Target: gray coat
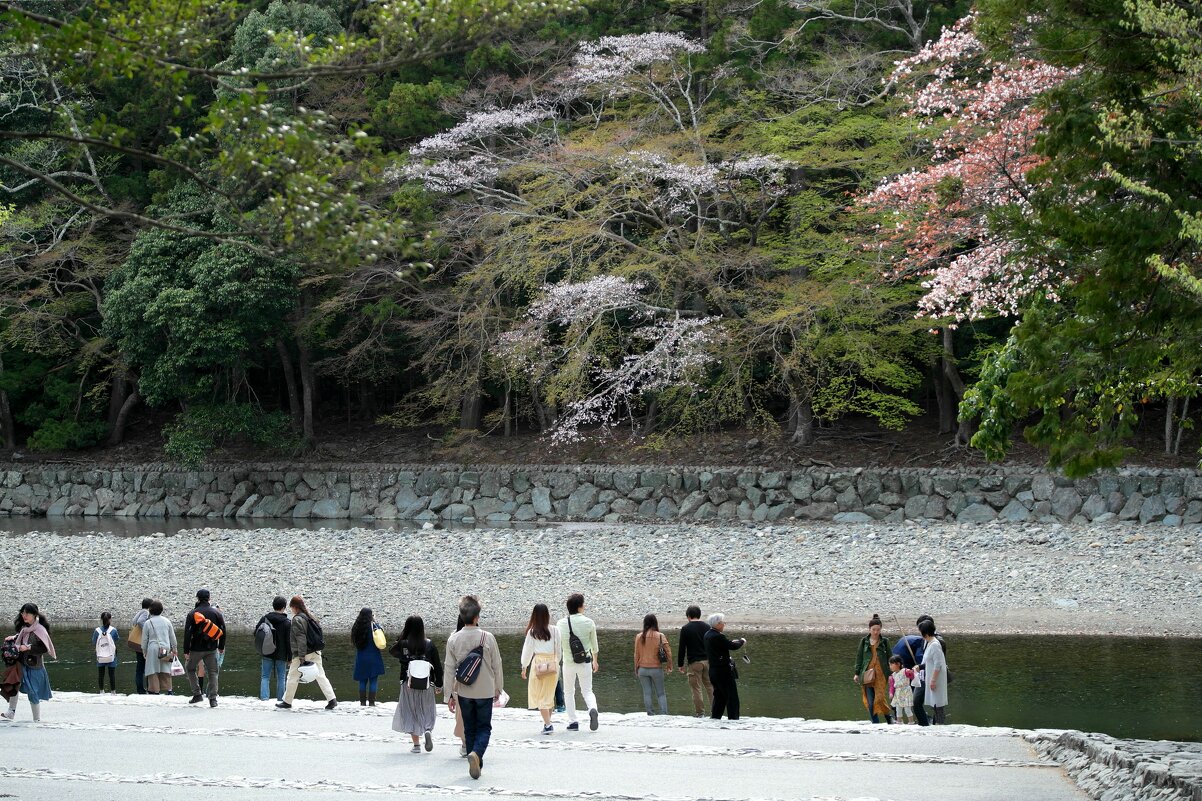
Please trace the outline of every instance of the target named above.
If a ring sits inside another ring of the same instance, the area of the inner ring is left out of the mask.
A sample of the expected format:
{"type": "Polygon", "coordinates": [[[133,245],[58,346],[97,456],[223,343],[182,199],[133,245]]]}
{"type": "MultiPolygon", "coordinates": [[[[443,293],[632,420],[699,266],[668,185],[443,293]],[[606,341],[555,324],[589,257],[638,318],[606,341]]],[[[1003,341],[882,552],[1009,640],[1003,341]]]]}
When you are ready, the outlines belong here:
{"type": "Polygon", "coordinates": [[[177,650],[177,640],[175,630],[169,619],[162,615],[148,617],[147,621],[143,625],[143,649],[146,661],[145,674],[170,673],[172,661],[170,657],[161,661],[158,655],[159,645],[167,645],[174,654],[177,650]]]}

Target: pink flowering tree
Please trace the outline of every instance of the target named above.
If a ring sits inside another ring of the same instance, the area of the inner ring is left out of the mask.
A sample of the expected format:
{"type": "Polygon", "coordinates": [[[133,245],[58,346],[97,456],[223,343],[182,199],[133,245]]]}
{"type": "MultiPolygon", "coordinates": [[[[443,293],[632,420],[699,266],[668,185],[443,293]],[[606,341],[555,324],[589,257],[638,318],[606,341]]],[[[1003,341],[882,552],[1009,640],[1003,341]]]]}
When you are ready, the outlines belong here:
{"type": "Polygon", "coordinates": [[[898,84],[909,107],[906,113],[937,133],[931,143],[931,161],[928,167],[887,179],[862,202],[886,215],[879,247],[901,246],[902,252],[886,275],[895,278],[920,277],[926,292],[919,304],[920,314],[934,318],[975,319],[994,315],[1016,316],[1031,295],[1041,294],[1054,297],[1061,277],[1056,264],[1025,257],[1007,235],[1005,226],[995,224],[999,211],[1026,214],[1029,208],[1030,172],[1045,162],[1034,148],[1044,118],[1038,98],[1071,76],[1072,72],[1023,55],[1002,62],[990,57],[974,32],[975,16],[966,16],[915,55],[897,63],[891,79],[898,84]]]}

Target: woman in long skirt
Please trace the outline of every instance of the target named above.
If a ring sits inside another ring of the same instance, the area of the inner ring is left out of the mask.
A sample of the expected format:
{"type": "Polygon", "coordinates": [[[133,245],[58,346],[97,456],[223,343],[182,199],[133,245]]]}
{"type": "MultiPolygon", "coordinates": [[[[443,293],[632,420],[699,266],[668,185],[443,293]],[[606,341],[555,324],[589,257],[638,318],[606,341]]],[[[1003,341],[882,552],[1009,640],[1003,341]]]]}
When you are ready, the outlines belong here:
{"type": "Polygon", "coordinates": [[[872,723],[893,723],[892,708],[889,703],[888,682],[888,667],[891,650],[890,642],[881,635],[882,621],[875,613],[868,623],[869,634],[863,638],[858,648],[853,677],[853,681],[860,685],[863,703],[872,723]]]}
{"type": "MultiPolygon", "coordinates": [[[[33,721],[40,721],[40,704],[53,697],[44,660],[46,655],[56,659],[56,651],[49,634],[49,622],[34,603],[26,603],[21,608],[15,622],[16,634],[6,638],[6,642],[13,641],[20,661],[21,672],[20,691],[28,695],[33,721]]],[[[0,713],[0,717],[12,720],[15,716],[17,705],[17,695],[12,695],[7,712],[0,713]]]]}
{"type": "Polygon", "coordinates": [[[443,681],[443,670],[438,652],[432,641],[425,636],[423,619],[419,616],[410,616],[406,621],[399,638],[389,651],[400,661],[400,695],[394,715],[392,727],[395,731],[410,734],[412,741],[412,753],[421,753],[422,747],[419,741],[423,737],[426,752],[433,749],[432,731],[436,720],[436,693],[441,693],[443,681]]]}
{"type": "Polygon", "coordinates": [[[555,703],[555,692],[558,679],[558,666],[562,656],[562,649],[558,627],[551,626],[548,607],[540,602],[534,606],[526,630],[521,659],[521,677],[528,680],[528,709],[538,709],[542,717],[544,735],[552,735],[551,711],[555,703]]]}

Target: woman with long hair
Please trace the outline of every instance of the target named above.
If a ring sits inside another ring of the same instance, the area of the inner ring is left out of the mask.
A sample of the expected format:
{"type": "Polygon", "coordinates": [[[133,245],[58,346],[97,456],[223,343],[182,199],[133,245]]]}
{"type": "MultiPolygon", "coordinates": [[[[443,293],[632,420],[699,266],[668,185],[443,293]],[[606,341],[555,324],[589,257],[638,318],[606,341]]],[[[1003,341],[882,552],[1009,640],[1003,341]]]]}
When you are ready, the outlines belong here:
{"type": "Polygon", "coordinates": [[[526,630],[521,657],[521,677],[528,680],[528,709],[538,709],[542,717],[544,735],[552,734],[551,712],[555,702],[555,692],[558,679],[558,666],[563,654],[558,626],[551,626],[549,610],[546,604],[539,603],[534,605],[526,630]]]}
{"type": "Polygon", "coordinates": [[[375,626],[373,611],[369,608],[363,607],[351,628],[351,639],[356,651],[352,677],[359,683],[359,698],[361,706],[375,706],[379,677],[385,673],[385,667],[380,650],[375,644],[373,633],[375,626]]]}
{"type": "Polygon", "coordinates": [[[668,710],[664,676],[672,671],[672,657],[670,645],[666,637],[659,631],[657,617],[653,614],[647,614],[644,618],[642,631],[635,636],[634,647],[635,673],[642,688],[645,710],[648,715],[653,715],[653,697],[658,700],[660,714],[667,715],[668,710]]]}
{"type": "MultiPolygon", "coordinates": [[[[49,622],[34,603],[27,603],[22,606],[14,623],[17,633],[6,638],[5,644],[13,643],[20,664],[21,676],[19,690],[28,696],[33,720],[40,721],[40,707],[42,702],[53,697],[43,657],[56,658],[56,651],[49,633],[49,622]]],[[[18,698],[15,693],[10,699],[8,709],[0,717],[12,720],[15,716],[18,698]]]]}
{"type": "Polygon", "coordinates": [[[293,615],[291,623],[289,639],[293,657],[289,665],[284,700],[276,704],[277,708],[290,709],[300,680],[302,664],[314,666],[315,679],[327,702],[326,709],[331,710],[337,706],[337,700],[333,689],[323,669],[321,648],[309,650],[309,633],[311,628],[320,634],[320,622],[309,610],[302,596],[294,595],[289,602],[289,608],[293,615]]]}
{"type": "Polygon", "coordinates": [[[433,642],[425,636],[424,621],[419,615],[407,617],[399,638],[389,651],[400,661],[400,693],[392,725],[395,731],[410,734],[412,741],[412,753],[421,753],[422,747],[418,739],[423,737],[426,752],[433,749],[432,730],[437,718],[435,694],[442,692],[443,670],[438,651],[433,642]]]}

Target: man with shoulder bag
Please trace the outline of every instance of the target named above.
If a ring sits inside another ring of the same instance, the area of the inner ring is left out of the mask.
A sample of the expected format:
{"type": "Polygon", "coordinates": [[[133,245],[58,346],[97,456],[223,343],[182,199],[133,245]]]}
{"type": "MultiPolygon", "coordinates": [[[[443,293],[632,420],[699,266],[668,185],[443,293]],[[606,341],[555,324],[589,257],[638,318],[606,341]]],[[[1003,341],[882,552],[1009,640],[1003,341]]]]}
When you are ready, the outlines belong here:
{"type": "Polygon", "coordinates": [[[479,779],[483,765],[483,757],[490,741],[493,703],[499,700],[504,688],[501,656],[494,635],[479,628],[480,604],[474,596],[464,596],[459,603],[459,614],[465,626],[450,636],[447,643],[444,677],[449,706],[453,713],[456,703],[461,711],[470,777],[479,779]]]}
{"type": "Polygon", "coordinates": [[[148,598],[143,598],[140,611],[132,618],[130,632],[127,639],[127,643],[136,656],[135,678],[135,688],[137,694],[146,694],[145,679],[146,658],[142,644],[143,640],[143,627],[149,617],[149,607],[154,599],[148,598]]]}
{"type": "Polygon", "coordinates": [[[226,638],[224,617],[220,611],[210,603],[210,591],[203,588],[197,591],[195,608],[186,616],[184,632],[185,670],[192,689],[191,705],[204,700],[198,676],[198,667],[203,663],[210,707],[216,707],[219,690],[218,680],[221,661],[224,656],[226,638]]]}
{"type": "Polygon", "coordinates": [[[598,643],[595,623],[583,614],[585,602],[584,594],[574,593],[565,601],[568,615],[557,622],[561,642],[568,644],[563,649],[563,669],[561,673],[564,685],[565,703],[569,722],[567,731],[579,731],[575,699],[577,686],[588,710],[590,721],[590,730],[597,730],[599,723],[598,703],[592,687],[594,674],[599,670],[598,643]]]}

